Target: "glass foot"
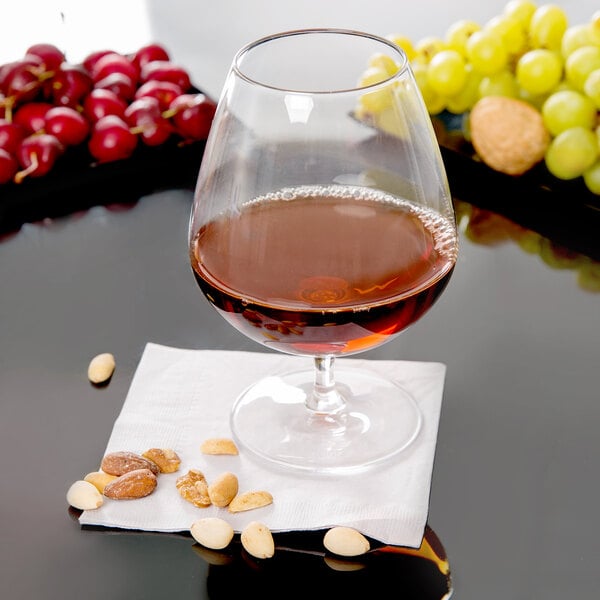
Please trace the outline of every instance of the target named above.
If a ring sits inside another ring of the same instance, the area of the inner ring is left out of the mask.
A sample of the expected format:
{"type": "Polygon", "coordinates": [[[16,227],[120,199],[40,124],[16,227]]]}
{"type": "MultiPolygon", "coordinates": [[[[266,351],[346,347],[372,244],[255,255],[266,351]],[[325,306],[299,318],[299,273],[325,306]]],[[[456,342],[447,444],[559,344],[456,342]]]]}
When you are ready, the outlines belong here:
{"type": "Polygon", "coordinates": [[[338,473],[363,471],[391,458],[407,448],[417,438],[422,422],[421,412],[411,395],[394,382],[367,371],[336,369],[336,388],[344,400],[342,406],[331,412],[318,412],[308,408],[314,384],[315,371],[307,370],[263,378],[245,390],[235,402],[231,415],[231,428],[237,443],[245,450],[265,461],[283,467],[315,473],[338,473]]]}

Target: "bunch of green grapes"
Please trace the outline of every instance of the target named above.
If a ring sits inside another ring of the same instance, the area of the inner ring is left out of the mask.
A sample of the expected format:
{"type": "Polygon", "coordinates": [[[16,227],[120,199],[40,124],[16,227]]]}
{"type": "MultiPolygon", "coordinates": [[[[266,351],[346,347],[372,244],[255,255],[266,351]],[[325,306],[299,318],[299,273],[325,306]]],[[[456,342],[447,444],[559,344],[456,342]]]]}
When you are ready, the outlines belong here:
{"type": "MultiPolygon", "coordinates": [[[[479,99],[486,96],[508,96],[526,101],[540,111],[552,139],[545,157],[546,168],[556,177],[564,180],[582,177],[589,190],[600,195],[600,10],[594,13],[586,23],[571,25],[565,11],[556,4],[537,4],[531,0],[509,0],[502,12],[483,24],[465,18],[450,25],[443,38],[426,37],[414,44],[409,37],[390,34],[389,39],[405,50],[429,113],[435,115],[445,111],[457,114],[468,113],[479,99]]],[[[397,66],[388,64],[380,58],[373,61],[365,75],[372,82],[389,76],[397,66]]],[[[372,111],[385,110],[382,102],[369,107],[372,111]]]]}

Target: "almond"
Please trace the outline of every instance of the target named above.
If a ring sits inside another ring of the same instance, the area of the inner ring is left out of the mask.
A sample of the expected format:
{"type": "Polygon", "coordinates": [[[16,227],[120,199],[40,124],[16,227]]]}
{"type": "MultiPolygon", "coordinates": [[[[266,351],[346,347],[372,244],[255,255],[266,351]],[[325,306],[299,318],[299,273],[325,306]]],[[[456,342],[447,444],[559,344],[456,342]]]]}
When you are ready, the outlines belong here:
{"type": "Polygon", "coordinates": [[[269,529],[265,524],[256,521],[252,521],[241,531],[241,544],[248,553],[256,558],[262,559],[272,557],[275,551],[274,544],[274,540],[269,529]]]}
{"type": "Polygon", "coordinates": [[[102,460],[101,465],[101,470],[109,474],[120,476],[127,472],[139,469],[150,469],[155,475],[159,474],[160,470],[157,464],[138,454],[126,451],[119,451],[106,454],[102,460]]]}
{"type": "Polygon", "coordinates": [[[228,438],[211,438],[204,441],[201,446],[201,452],[205,454],[214,455],[238,455],[239,453],[238,449],[234,441],[228,438]]]}
{"type": "Polygon", "coordinates": [[[273,502],[273,497],[269,492],[261,490],[259,491],[250,491],[239,494],[229,503],[228,508],[229,512],[234,513],[241,512],[267,506],[273,502]]]}
{"type": "Polygon", "coordinates": [[[101,494],[102,494],[106,485],[111,482],[115,480],[118,476],[106,473],[102,471],[89,472],[84,478],[84,481],[88,482],[94,485],[101,494]]]}
{"type": "Polygon", "coordinates": [[[370,548],[369,541],[358,531],[349,527],[333,527],[327,531],[324,537],[323,543],[326,549],[335,554],[342,556],[357,556],[366,553],[370,548]]]}
{"type": "Polygon", "coordinates": [[[136,499],[144,497],[152,493],[155,489],[157,485],[157,476],[149,469],[143,468],[126,472],[110,483],[104,488],[104,495],[110,498],[118,500],[125,499],[136,499]]]}
{"type": "Polygon", "coordinates": [[[82,510],[92,510],[100,507],[103,503],[103,499],[99,491],[92,483],[82,480],[78,480],[73,483],[67,492],[66,499],[70,506],[82,510]]]}
{"type": "Polygon", "coordinates": [[[113,355],[109,353],[103,353],[94,357],[90,362],[88,368],[88,378],[92,383],[97,384],[104,383],[110,379],[115,369],[115,360],[113,355]]]}
{"type": "Polygon", "coordinates": [[[217,550],[225,548],[231,541],[234,535],[234,531],[231,525],[223,519],[213,517],[200,519],[194,522],[190,529],[192,535],[195,540],[204,547],[217,550]]]}
{"type": "Polygon", "coordinates": [[[238,479],[236,475],[230,472],[225,472],[215,479],[208,487],[208,494],[212,504],[218,507],[225,507],[231,502],[238,492],[238,479]]]}

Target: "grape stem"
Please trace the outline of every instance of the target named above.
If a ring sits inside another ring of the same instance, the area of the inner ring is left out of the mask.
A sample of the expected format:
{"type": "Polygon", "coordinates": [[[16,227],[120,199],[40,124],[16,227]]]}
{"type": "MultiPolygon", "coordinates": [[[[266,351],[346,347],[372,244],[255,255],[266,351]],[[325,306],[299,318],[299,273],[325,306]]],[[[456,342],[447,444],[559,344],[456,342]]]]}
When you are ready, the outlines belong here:
{"type": "Polygon", "coordinates": [[[36,171],[39,165],[38,157],[36,153],[32,153],[30,156],[31,162],[29,166],[25,169],[18,172],[14,175],[14,182],[18,184],[22,183],[22,182],[27,176],[36,171]]]}

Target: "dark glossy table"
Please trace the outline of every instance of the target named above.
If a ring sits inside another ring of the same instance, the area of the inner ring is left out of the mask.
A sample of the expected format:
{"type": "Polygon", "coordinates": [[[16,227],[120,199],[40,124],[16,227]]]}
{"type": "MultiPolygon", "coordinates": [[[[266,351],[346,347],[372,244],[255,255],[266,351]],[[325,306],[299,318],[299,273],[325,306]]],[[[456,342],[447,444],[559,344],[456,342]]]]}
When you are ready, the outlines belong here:
{"type": "MultiPolygon", "coordinates": [[[[186,235],[192,192],[186,188],[157,191],[123,207],[118,192],[109,199],[117,206],[101,206],[45,223],[29,224],[0,242],[0,532],[0,596],[13,599],[68,598],[230,598],[244,590],[248,597],[294,597],[289,590],[319,596],[319,581],[327,577],[310,552],[289,554],[262,570],[256,566],[228,567],[195,551],[192,539],[186,536],[81,529],[64,496],[70,483],[96,467],[123,402],[144,346],[149,341],[182,347],[263,351],[227,325],[200,295],[187,262],[186,235]],[[108,387],[92,388],[85,375],[90,357],[107,351],[115,354],[118,367],[108,387]]],[[[444,295],[425,318],[392,342],[368,354],[372,358],[442,361],[448,366],[431,493],[429,522],[448,553],[456,598],[474,600],[594,598],[598,596],[600,540],[598,459],[600,455],[600,293],[577,269],[589,267],[589,259],[563,251],[495,215],[460,201],[456,201],[462,232],[462,247],[455,273],[444,295]]],[[[330,570],[328,595],[336,591],[347,597],[369,597],[391,584],[396,597],[420,598],[418,591],[406,595],[407,573],[375,561],[360,579],[350,571],[330,570]]],[[[564,224],[577,239],[577,225],[564,224]]]]}

